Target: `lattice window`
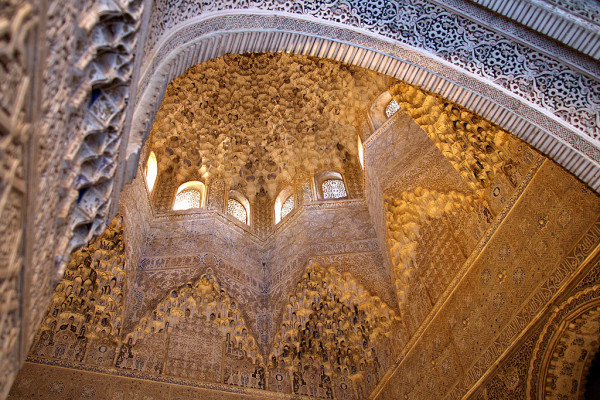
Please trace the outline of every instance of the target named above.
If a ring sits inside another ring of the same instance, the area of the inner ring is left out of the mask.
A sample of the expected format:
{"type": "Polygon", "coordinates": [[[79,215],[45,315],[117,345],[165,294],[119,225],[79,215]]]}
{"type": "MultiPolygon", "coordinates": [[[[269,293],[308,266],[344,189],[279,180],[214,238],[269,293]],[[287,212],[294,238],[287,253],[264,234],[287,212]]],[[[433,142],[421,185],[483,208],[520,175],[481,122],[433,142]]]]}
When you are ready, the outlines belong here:
{"type": "Polygon", "coordinates": [[[399,103],[395,100],[392,100],[387,106],[385,110],[386,116],[389,118],[395,114],[400,108],[400,107],[399,103]]]}
{"type": "Polygon", "coordinates": [[[200,208],[202,198],[201,191],[194,189],[186,189],[179,192],[176,196],[173,210],[184,210],[196,208],[200,208]]]}
{"type": "Polygon", "coordinates": [[[322,185],[323,199],[337,199],[347,197],[347,193],[343,181],[339,179],[328,179],[323,182],[322,185]]]}
{"type": "Polygon", "coordinates": [[[281,209],[281,218],[283,218],[291,212],[294,208],[294,195],[290,195],[285,201],[282,206],[281,209]]]}
{"type": "Polygon", "coordinates": [[[240,221],[247,224],[247,213],[245,207],[238,201],[234,199],[229,199],[228,202],[227,212],[234,217],[240,221]]]}

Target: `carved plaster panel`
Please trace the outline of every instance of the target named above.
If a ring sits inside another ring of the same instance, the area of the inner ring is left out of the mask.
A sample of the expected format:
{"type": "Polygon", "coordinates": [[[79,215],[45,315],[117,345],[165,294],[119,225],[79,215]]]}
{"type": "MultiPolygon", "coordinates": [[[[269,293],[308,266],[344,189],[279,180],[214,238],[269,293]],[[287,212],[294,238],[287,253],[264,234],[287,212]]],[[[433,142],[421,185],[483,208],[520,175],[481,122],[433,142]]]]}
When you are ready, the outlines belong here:
{"type": "MultiPolygon", "coordinates": [[[[229,188],[238,190],[247,197],[253,209],[257,197],[265,195],[274,200],[283,184],[292,182],[300,175],[313,175],[321,171],[331,171],[343,174],[351,197],[362,197],[362,175],[358,164],[356,139],[367,115],[367,105],[392,82],[389,78],[366,70],[327,60],[278,53],[246,55],[227,55],[191,68],[169,84],[149,137],[148,148],[155,152],[158,161],[159,189],[173,195],[181,183],[193,180],[210,180],[216,177],[226,186],[217,190],[215,182],[209,182],[209,208],[223,210],[222,206],[213,205],[215,199],[223,198],[222,191],[229,188]],[[168,181],[168,187],[159,188],[168,181]]],[[[170,209],[171,203],[165,202],[158,207],[170,209]]]]}
{"type": "MultiPolygon", "coordinates": [[[[428,396],[434,392],[449,399],[462,398],[506,348],[544,307],[554,294],[563,287],[597,245],[600,239],[596,219],[600,210],[597,197],[574,179],[560,179],[554,173],[560,173],[555,165],[546,162],[529,185],[495,233],[493,241],[488,242],[459,285],[453,288],[453,293],[443,306],[434,308],[418,331],[419,343],[399,359],[394,374],[402,374],[404,382],[411,382],[411,365],[422,357],[434,356],[426,346],[436,340],[423,340],[426,336],[449,329],[453,339],[453,348],[463,372],[442,386],[428,386],[426,382],[398,387],[392,378],[379,394],[383,397],[393,398],[392,393],[405,393],[412,397],[428,396]],[[584,237],[574,233],[582,229],[587,231],[584,237]],[[491,311],[495,317],[487,318],[491,311]]],[[[427,376],[437,376],[434,365],[418,372],[427,376]]]]}
{"type": "Polygon", "coordinates": [[[29,313],[22,307],[27,307],[29,274],[24,271],[25,259],[24,248],[26,244],[25,228],[26,202],[28,191],[26,178],[27,164],[27,145],[29,141],[32,114],[35,108],[29,100],[35,84],[32,72],[32,60],[35,56],[35,44],[34,37],[39,18],[39,10],[36,4],[25,1],[9,1],[3,3],[0,13],[0,103],[0,232],[3,236],[0,252],[0,342],[0,399],[6,396],[22,362],[22,354],[29,343],[29,313]]]}
{"type": "MultiPolygon", "coordinates": [[[[241,9],[254,8],[308,15],[319,20],[331,21],[354,27],[365,29],[421,49],[431,52],[468,71],[484,77],[506,87],[530,101],[552,109],[575,126],[593,136],[598,136],[593,124],[586,127],[585,119],[593,117],[594,111],[588,117],[571,115],[567,108],[561,111],[561,106],[553,100],[557,94],[562,98],[561,105],[573,102],[583,111],[587,102],[589,113],[598,101],[598,94],[577,93],[577,85],[567,86],[563,92],[555,83],[557,78],[552,79],[549,69],[564,77],[560,81],[572,81],[589,80],[590,86],[581,81],[584,87],[590,87],[597,78],[598,71],[597,66],[579,61],[592,70],[591,75],[596,74],[596,79],[580,74],[558,61],[555,54],[550,56],[539,51],[529,43],[515,42],[511,30],[519,32],[509,24],[505,29],[508,33],[496,31],[480,20],[488,16],[483,9],[469,8],[468,2],[456,1],[439,5],[434,2],[419,1],[399,2],[389,2],[383,7],[376,3],[341,0],[326,4],[301,2],[288,5],[274,1],[221,3],[217,1],[202,5],[191,2],[178,3],[178,7],[171,7],[168,1],[155,3],[151,25],[155,28],[146,42],[146,55],[149,59],[159,38],[170,28],[208,12],[223,10],[231,7],[241,9]],[[457,14],[453,7],[463,12],[457,14]],[[537,65],[532,59],[541,61],[537,65]]],[[[534,42],[544,40],[538,37],[529,39],[534,42]]]]}

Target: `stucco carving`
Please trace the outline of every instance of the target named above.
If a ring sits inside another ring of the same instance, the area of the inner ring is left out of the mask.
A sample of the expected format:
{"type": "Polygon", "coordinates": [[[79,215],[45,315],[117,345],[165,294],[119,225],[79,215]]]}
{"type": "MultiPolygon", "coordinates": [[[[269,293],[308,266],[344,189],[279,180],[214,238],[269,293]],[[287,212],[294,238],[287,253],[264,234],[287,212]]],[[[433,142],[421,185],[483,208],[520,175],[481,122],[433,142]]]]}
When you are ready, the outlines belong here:
{"type": "Polygon", "coordinates": [[[280,329],[274,339],[270,362],[276,367],[292,369],[300,373],[318,363],[317,367],[323,369],[323,373],[329,376],[334,375],[361,377],[377,358],[376,344],[382,337],[389,336],[392,325],[397,318],[391,309],[377,297],[371,296],[349,273],[341,274],[332,268],[326,269],[314,262],[308,264],[286,306],[280,329]]]}
{"type": "Polygon", "coordinates": [[[174,3],[167,0],[154,4],[151,23],[157,28],[151,32],[146,44],[147,58],[165,32],[181,23],[210,12],[221,11],[231,8],[238,9],[259,9],[305,15],[354,27],[365,29],[432,53],[470,72],[488,79],[531,102],[554,112],[565,121],[591,136],[597,138],[599,134],[594,110],[599,106],[598,67],[570,55],[569,60],[588,70],[584,74],[560,61],[560,54],[568,53],[557,49],[553,55],[537,50],[541,38],[532,38],[510,25],[504,27],[505,31],[494,30],[479,21],[490,16],[482,10],[470,7],[467,1],[440,2],[416,0],[387,2],[383,7],[374,1],[342,0],[330,2],[305,2],[283,3],[276,1],[257,1],[213,2],[200,4],[190,1],[174,3]],[[512,35],[521,36],[517,42],[512,35]]]}
{"type": "Polygon", "coordinates": [[[36,5],[25,1],[8,1],[3,3],[0,12],[0,94],[0,193],[0,232],[4,237],[0,249],[0,302],[3,306],[0,310],[0,386],[0,399],[6,396],[20,365],[23,345],[21,334],[23,327],[22,299],[29,295],[23,288],[22,278],[24,261],[22,248],[25,244],[24,226],[24,217],[26,210],[27,187],[26,174],[26,159],[28,138],[30,134],[32,106],[28,100],[31,95],[33,85],[30,66],[33,55],[31,46],[32,34],[38,22],[38,11],[36,5]]]}
{"type": "Polygon", "coordinates": [[[442,153],[453,165],[459,172],[461,176],[482,199],[486,197],[485,189],[489,187],[491,181],[497,181],[497,175],[503,175],[514,189],[519,182],[516,146],[509,146],[519,141],[503,130],[462,107],[435,95],[426,92],[416,87],[400,82],[393,86],[389,91],[402,107],[426,133],[442,153]]]}
{"type": "Polygon", "coordinates": [[[133,332],[128,334],[126,338],[132,338],[131,344],[135,345],[138,340],[150,334],[159,333],[187,318],[193,318],[196,314],[207,321],[211,322],[225,335],[230,335],[232,346],[242,350],[255,362],[261,362],[262,358],[258,348],[256,340],[252,336],[244,321],[237,304],[219,285],[213,278],[203,275],[198,281],[189,283],[184,287],[170,290],[169,294],[158,304],[152,312],[141,317],[133,332]]]}
{"type": "MultiPolygon", "coordinates": [[[[336,62],[313,58],[277,53],[245,55],[227,55],[191,68],[168,86],[151,132],[148,146],[157,154],[159,175],[170,175],[179,184],[197,177],[205,178],[218,177],[247,196],[252,204],[258,196],[267,195],[272,203],[283,184],[295,180],[298,174],[311,174],[328,169],[344,173],[353,169],[360,171],[357,158],[356,136],[361,132],[366,116],[366,106],[391,82],[390,78],[336,62]]],[[[350,190],[355,197],[361,196],[362,180],[349,173],[350,190]]],[[[171,194],[175,188],[170,186],[162,189],[171,194]]]]}
{"type": "Polygon", "coordinates": [[[123,224],[120,218],[115,218],[100,237],[91,242],[88,246],[74,253],[67,267],[64,277],[57,286],[52,298],[46,315],[42,322],[32,350],[33,354],[59,358],[67,357],[82,362],[89,341],[106,341],[117,344],[121,340],[124,310],[124,298],[127,292],[126,285],[125,259],[123,233],[123,224]],[[65,336],[75,343],[61,339],[65,336]]]}
{"type": "MultiPolygon", "coordinates": [[[[32,397],[29,387],[38,385],[49,398],[71,390],[72,397],[128,396],[116,389],[99,387],[87,372],[101,373],[120,384],[132,377],[168,390],[143,394],[152,397],[181,396],[185,385],[252,397],[317,397],[332,398],[464,396],[517,340],[554,297],[560,295],[598,249],[598,199],[587,187],[499,128],[444,99],[401,83],[391,89],[404,108],[382,127],[396,134],[370,133],[366,114],[373,99],[390,85],[390,78],[334,61],[276,53],[223,57],[190,70],[194,77],[169,90],[148,149],[163,152],[156,192],[148,193],[141,177],[126,190],[121,210],[128,225],[111,224],[102,239],[88,241],[103,229],[120,184],[119,167],[127,104],[133,104],[133,57],[141,16],[141,0],[114,2],[41,2],[45,10],[10,5],[0,19],[0,69],[12,98],[2,98],[0,128],[8,143],[0,213],[9,217],[4,237],[15,244],[2,246],[10,265],[0,293],[8,293],[2,335],[8,353],[26,350],[28,332],[12,329],[18,324],[36,326],[46,296],[67,266],[29,357],[34,362],[67,368],[65,374],[82,380],[62,381],[55,369],[35,383],[27,369],[15,387],[15,396],[32,397]],[[189,179],[202,180],[209,189],[205,209],[170,213],[173,188],[189,179]],[[35,30],[48,64],[39,92],[28,90],[28,55],[29,33],[40,16],[49,31],[35,30]],[[343,175],[349,200],[322,201],[313,192],[313,174],[328,171],[343,175]],[[231,189],[252,200],[249,227],[223,213],[231,189]],[[276,226],[273,220],[273,198],[287,185],[292,186],[297,207],[276,226]],[[358,134],[372,150],[390,148],[368,159],[365,173],[355,152],[358,134]],[[408,309],[407,284],[424,307],[408,309]],[[392,248],[392,270],[386,266],[385,232],[392,248]],[[301,142],[300,156],[279,142],[301,142]],[[19,270],[23,246],[32,269],[19,270]],[[85,243],[89,244],[67,264],[70,250],[85,243]],[[20,287],[30,290],[31,298],[16,298],[20,287]],[[27,116],[43,115],[33,130],[27,116]],[[411,280],[417,262],[424,278],[411,280]],[[394,121],[413,122],[405,132],[394,121]],[[426,148],[428,157],[410,158],[426,148]],[[406,149],[403,165],[395,158],[406,149]],[[436,173],[418,173],[441,165],[436,173]]],[[[290,13],[244,19],[232,13],[209,20],[202,29],[231,30],[236,21],[275,24],[257,27],[285,37],[275,23],[298,24],[341,34],[351,42],[359,39],[358,29],[391,29],[418,52],[430,51],[415,68],[452,64],[482,89],[506,94],[512,101],[500,102],[511,110],[532,107],[563,129],[580,130],[595,140],[598,124],[585,120],[597,111],[597,65],[567,50],[562,64],[556,60],[561,47],[545,47],[540,53],[529,36],[516,40],[461,17],[464,2],[448,0],[447,6],[413,1],[401,4],[414,14],[391,9],[391,18],[368,8],[374,3],[342,2],[316,4],[265,3],[260,6],[290,13]],[[314,21],[321,19],[349,18],[337,26],[314,21]]],[[[347,59],[362,60],[354,46],[330,47],[319,38],[310,38],[319,56],[349,51],[347,59]]],[[[364,41],[365,65],[389,64],[364,41]]],[[[187,53],[172,69],[173,74],[201,55],[187,53]]],[[[203,12],[221,7],[221,3],[194,3],[203,12]]],[[[157,49],[156,58],[181,44],[175,41],[157,49]]],[[[199,25],[191,24],[180,38],[193,39],[199,25]]],[[[547,376],[562,382],[561,372],[549,368],[547,376]]],[[[506,383],[514,384],[514,369],[505,369],[506,383]]],[[[574,148],[592,143],[583,139],[574,148]]]]}
{"type": "Polygon", "coordinates": [[[401,309],[405,308],[410,299],[407,295],[411,284],[411,280],[415,274],[416,252],[421,228],[429,218],[441,218],[456,214],[459,210],[474,211],[479,203],[483,201],[474,196],[455,192],[446,193],[440,193],[421,188],[417,188],[413,193],[403,193],[399,199],[389,196],[385,197],[386,219],[388,234],[388,246],[391,256],[399,305],[401,309]]]}

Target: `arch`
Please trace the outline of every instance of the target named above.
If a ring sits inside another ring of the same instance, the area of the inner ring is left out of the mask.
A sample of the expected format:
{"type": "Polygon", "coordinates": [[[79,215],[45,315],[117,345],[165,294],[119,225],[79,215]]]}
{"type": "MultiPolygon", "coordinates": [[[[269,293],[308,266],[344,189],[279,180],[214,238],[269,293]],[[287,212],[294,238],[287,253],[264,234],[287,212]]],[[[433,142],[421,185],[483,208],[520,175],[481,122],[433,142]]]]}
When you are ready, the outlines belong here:
{"type": "Polygon", "coordinates": [[[174,198],[173,207],[174,211],[202,208],[204,207],[206,199],[206,189],[204,183],[197,181],[188,181],[178,187],[176,194],[174,198]]]}
{"type": "Polygon", "coordinates": [[[227,202],[227,213],[235,218],[241,222],[245,224],[250,225],[250,205],[248,200],[242,195],[239,192],[231,190],[229,194],[227,202]]]}
{"type": "Polygon", "coordinates": [[[153,188],[156,181],[157,175],[157,159],[155,153],[151,151],[146,164],[145,171],[146,182],[149,193],[152,193],[153,188]]]}
{"type": "Polygon", "coordinates": [[[215,329],[219,330],[223,335],[230,334],[232,339],[253,361],[262,364],[263,359],[258,347],[258,342],[246,323],[244,316],[239,307],[239,302],[230,296],[227,290],[213,277],[208,274],[204,274],[198,279],[179,287],[172,287],[167,294],[155,307],[144,314],[131,332],[126,335],[126,340],[134,346],[139,340],[164,330],[196,315],[213,324],[215,329]]]}
{"type": "Polygon", "coordinates": [[[578,394],[586,388],[582,384],[590,364],[590,360],[598,350],[598,330],[600,330],[600,285],[595,285],[580,292],[563,303],[553,311],[537,341],[530,363],[530,373],[527,379],[527,397],[533,399],[558,398],[584,398],[573,396],[571,389],[575,388],[578,394]],[[569,375],[565,377],[561,370],[565,364],[569,367],[569,375]]]}
{"type": "MultiPolygon", "coordinates": [[[[198,16],[172,28],[147,57],[147,68],[142,72],[126,157],[136,157],[141,144],[147,135],[157,108],[162,100],[165,84],[191,66],[228,53],[280,51],[317,56],[345,62],[389,75],[438,94],[471,110],[524,140],[556,161],[595,189],[600,190],[600,152],[592,134],[584,132],[559,117],[551,110],[542,108],[528,99],[494,83],[490,77],[478,76],[460,66],[451,64],[432,53],[395,40],[348,26],[340,27],[334,24],[285,15],[259,15],[247,10],[221,11],[218,15],[198,16]],[[270,27],[265,29],[265,19],[270,27]]],[[[128,179],[132,179],[135,172],[130,169],[128,179]]]]}
{"type": "Polygon", "coordinates": [[[314,180],[318,199],[323,200],[328,200],[343,199],[348,197],[348,195],[345,182],[341,174],[333,171],[323,171],[315,175],[314,180]]]}
{"type": "Polygon", "coordinates": [[[324,375],[332,377],[336,375],[352,375],[360,380],[368,364],[375,362],[377,350],[381,348],[377,343],[385,345],[391,341],[384,333],[390,330],[399,319],[394,310],[378,297],[373,295],[365,288],[349,273],[340,273],[331,267],[327,268],[309,260],[304,269],[304,273],[289,296],[289,302],[283,307],[280,324],[275,336],[269,359],[277,360],[277,364],[290,368],[308,369],[315,363],[321,367],[324,375]],[[345,348],[350,352],[360,357],[339,357],[339,348],[345,348]],[[322,349],[312,357],[301,357],[303,353],[313,351],[317,348],[322,349]],[[301,339],[308,331],[311,341],[301,339]],[[285,350],[296,346],[299,352],[291,352],[285,350]],[[342,323],[346,319],[353,321],[354,326],[342,323]],[[359,324],[360,330],[356,329],[359,324]]]}
{"type": "Polygon", "coordinates": [[[295,199],[293,189],[291,186],[288,186],[282,190],[277,197],[274,204],[275,220],[275,224],[277,224],[286,216],[292,211],[295,206],[295,199]],[[289,209],[291,200],[291,209],[289,209]]]}

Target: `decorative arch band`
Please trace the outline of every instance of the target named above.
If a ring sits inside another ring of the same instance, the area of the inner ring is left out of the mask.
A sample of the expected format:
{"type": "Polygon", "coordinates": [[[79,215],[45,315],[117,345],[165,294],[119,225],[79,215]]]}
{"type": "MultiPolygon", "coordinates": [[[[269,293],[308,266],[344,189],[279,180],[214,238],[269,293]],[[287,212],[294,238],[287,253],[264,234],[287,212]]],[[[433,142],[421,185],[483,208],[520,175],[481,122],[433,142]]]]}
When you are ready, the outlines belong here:
{"type": "Polygon", "coordinates": [[[388,75],[437,94],[478,114],[527,142],[553,159],[596,190],[600,192],[600,150],[595,140],[575,127],[566,123],[553,114],[485,78],[477,76],[432,54],[366,31],[336,24],[285,15],[267,15],[256,11],[252,14],[236,12],[210,17],[199,17],[176,27],[157,45],[153,55],[148,57],[147,67],[142,70],[127,149],[128,166],[127,181],[135,176],[139,151],[148,134],[168,83],[192,66],[228,53],[269,52],[285,52],[325,58],[347,63],[388,75]]]}

